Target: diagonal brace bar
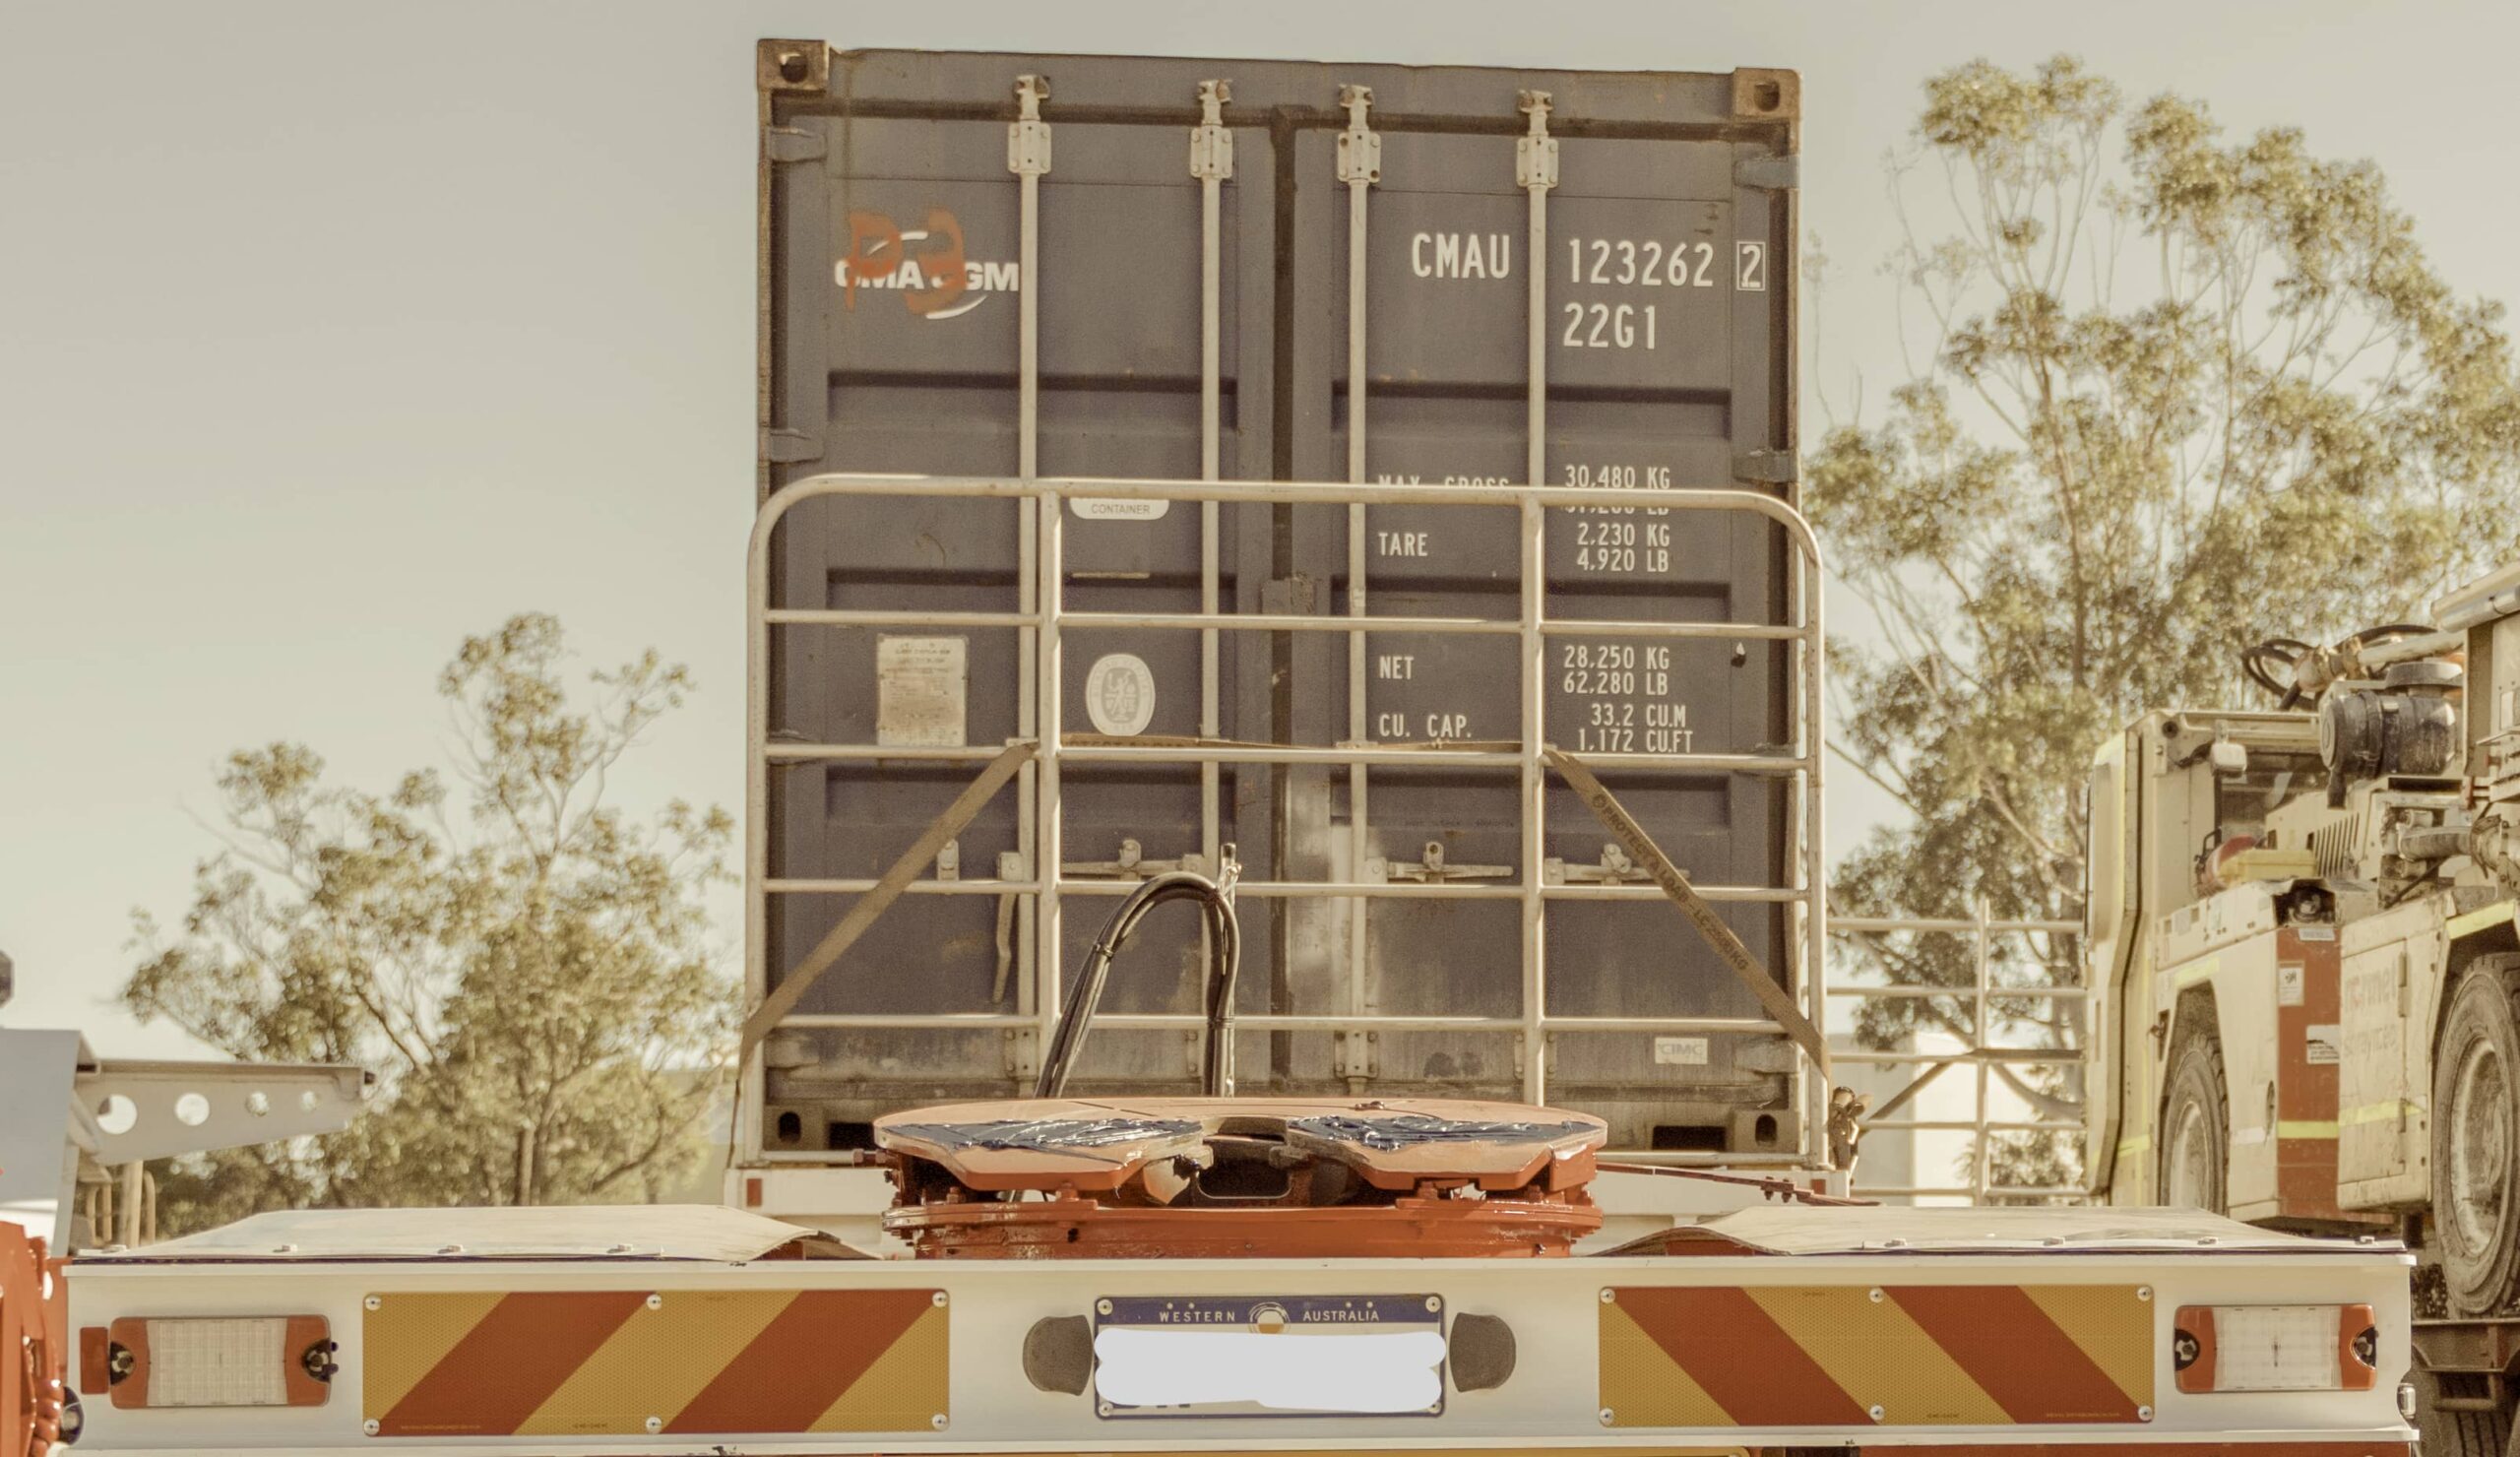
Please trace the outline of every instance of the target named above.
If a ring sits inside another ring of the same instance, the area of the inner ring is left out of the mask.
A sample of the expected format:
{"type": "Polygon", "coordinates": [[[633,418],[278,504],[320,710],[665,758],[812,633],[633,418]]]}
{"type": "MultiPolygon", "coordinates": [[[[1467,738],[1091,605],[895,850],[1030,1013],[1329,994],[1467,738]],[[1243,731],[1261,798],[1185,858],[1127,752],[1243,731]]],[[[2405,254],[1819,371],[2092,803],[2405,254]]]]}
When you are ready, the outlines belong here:
{"type": "Polygon", "coordinates": [[[1689,883],[1687,877],[1583,763],[1554,745],[1544,745],[1541,757],[1575,789],[1580,799],[1679,909],[1715,952],[1812,1059],[1825,1081],[1831,1077],[1831,1061],[1825,1038],[1794,999],[1689,883]]]}
{"type": "Polygon", "coordinates": [[[1036,741],[1020,739],[1009,743],[891,866],[747,1018],[743,1027],[737,1064],[741,1065],[776,1025],[788,1015],[819,977],[826,973],[932,861],[945,844],[958,836],[987,803],[1037,753],[1036,741]]]}

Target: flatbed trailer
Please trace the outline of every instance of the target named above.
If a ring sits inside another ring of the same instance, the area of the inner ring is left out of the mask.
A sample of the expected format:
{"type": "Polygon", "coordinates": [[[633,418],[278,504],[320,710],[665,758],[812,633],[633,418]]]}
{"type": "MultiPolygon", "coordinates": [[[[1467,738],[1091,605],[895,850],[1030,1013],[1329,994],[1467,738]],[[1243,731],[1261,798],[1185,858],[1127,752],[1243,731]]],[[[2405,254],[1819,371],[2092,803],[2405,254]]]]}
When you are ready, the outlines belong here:
{"type": "Polygon", "coordinates": [[[1802,1448],[2192,1453],[2404,1454],[2414,1440],[2397,1390],[2407,1364],[2407,1256],[2391,1242],[2313,1242],[2181,1211],[1779,1207],[1741,1211],[1613,1255],[1565,1258],[817,1259],[811,1231],[721,1208],[279,1213],[141,1251],[81,1257],[69,1267],[75,1377],[89,1415],[80,1452],[549,1454],[1511,1450],[1677,1454],[1802,1448]]]}

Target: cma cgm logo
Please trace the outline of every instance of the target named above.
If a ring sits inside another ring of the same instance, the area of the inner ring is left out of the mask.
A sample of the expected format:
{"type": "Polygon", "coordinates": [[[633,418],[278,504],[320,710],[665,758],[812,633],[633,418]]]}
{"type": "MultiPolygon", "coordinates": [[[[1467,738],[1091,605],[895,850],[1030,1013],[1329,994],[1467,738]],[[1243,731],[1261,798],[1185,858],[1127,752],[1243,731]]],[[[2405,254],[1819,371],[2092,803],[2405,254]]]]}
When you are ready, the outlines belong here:
{"type": "Polygon", "coordinates": [[[971,312],[998,292],[1015,292],[1020,286],[1020,268],[1015,262],[969,260],[962,226],[951,210],[929,209],[922,228],[904,228],[888,215],[853,211],[849,217],[849,250],[835,268],[836,281],[844,290],[846,308],[855,309],[860,289],[897,291],[911,313],[931,321],[954,318],[971,312]]]}

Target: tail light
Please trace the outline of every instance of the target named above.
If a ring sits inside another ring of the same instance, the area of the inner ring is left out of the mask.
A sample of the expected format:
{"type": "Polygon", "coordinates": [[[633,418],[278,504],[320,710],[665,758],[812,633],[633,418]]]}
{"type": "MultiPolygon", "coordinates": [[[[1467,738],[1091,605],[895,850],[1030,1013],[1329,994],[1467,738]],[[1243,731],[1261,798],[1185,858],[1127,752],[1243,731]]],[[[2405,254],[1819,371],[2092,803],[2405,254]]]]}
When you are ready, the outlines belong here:
{"type": "Polygon", "coordinates": [[[81,1330],[80,1391],[89,1394],[108,1393],[118,1409],[164,1409],[319,1406],[325,1403],[336,1366],[328,1321],[322,1316],[130,1318],[81,1330]]]}
{"type": "Polygon", "coordinates": [[[2173,1353],[2176,1389],[2183,1393],[2369,1390],[2377,1384],[2378,1331],[2370,1305],[2198,1305],[2179,1308],[2174,1316],[2173,1353]]]}

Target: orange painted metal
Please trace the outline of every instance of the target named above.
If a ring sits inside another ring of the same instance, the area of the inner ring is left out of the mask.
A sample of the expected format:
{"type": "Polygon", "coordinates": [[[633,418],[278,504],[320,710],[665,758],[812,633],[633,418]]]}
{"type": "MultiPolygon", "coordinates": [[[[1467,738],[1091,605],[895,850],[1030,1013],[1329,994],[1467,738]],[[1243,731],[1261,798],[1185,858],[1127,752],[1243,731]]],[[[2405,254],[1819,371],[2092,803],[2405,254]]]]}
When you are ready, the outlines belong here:
{"type": "Polygon", "coordinates": [[[1588,1203],[1502,1199],[1473,1200],[1412,1197],[1353,1208],[1177,1209],[1117,1206],[1070,1197],[1018,1203],[944,1203],[896,1210],[886,1215],[886,1229],[912,1242],[918,1256],[968,1259],[1330,1257],[1450,1258],[1562,1256],[1603,1223],[1600,1210],[1588,1203]]]}
{"type": "Polygon", "coordinates": [[[0,1457],[41,1457],[58,1440],[67,1394],[65,1385],[67,1355],[66,1297],[55,1268],[48,1283],[44,1240],[29,1236],[19,1225],[0,1222],[0,1457]]]}
{"type": "Polygon", "coordinates": [[[2322,1440],[2318,1441],[2222,1442],[2168,1442],[2065,1444],[2004,1442],[1988,1445],[1904,1445],[1894,1449],[1898,1457],[2418,1457],[2416,1445],[2410,1442],[2322,1440]]]}
{"type": "Polygon", "coordinates": [[[109,1391],[112,1383],[111,1370],[111,1344],[106,1327],[89,1326],[81,1329],[78,1338],[78,1365],[77,1388],[82,1395],[102,1395],[109,1391]]]}
{"type": "Polygon", "coordinates": [[[2278,1048],[2275,1123],[2267,1132],[2275,1141],[2278,1218],[2316,1224],[2387,1224],[2388,1216],[2344,1211],[2337,1202],[2340,1086],[2339,1046],[2327,1041],[2323,1060],[2313,1060],[2311,1030],[2324,1027],[2332,1041],[2341,1022],[2341,951],[2332,927],[2311,927],[2329,933],[2320,939],[2305,936],[2300,926],[2284,926],[2275,933],[2278,968],[2300,967],[2301,995],[2298,1003],[2276,1007],[2278,1048]],[[2283,1136],[2287,1127],[2324,1130],[2312,1135],[2283,1136]]]}
{"type": "Polygon", "coordinates": [[[2219,1356],[2219,1347],[2212,1307],[2188,1306],[2177,1309],[2174,1324],[2175,1334],[2194,1344],[2196,1355],[2186,1364],[2175,1368],[2174,1384],[2181,1393],[2211,1393],[2215,1388],[2219,1356]]]}

